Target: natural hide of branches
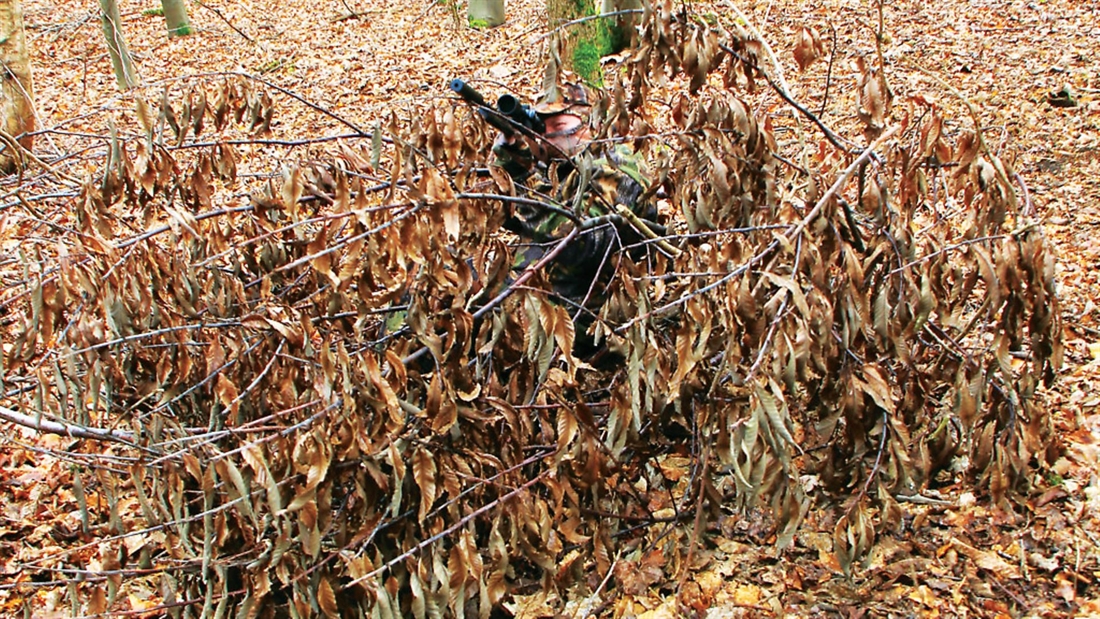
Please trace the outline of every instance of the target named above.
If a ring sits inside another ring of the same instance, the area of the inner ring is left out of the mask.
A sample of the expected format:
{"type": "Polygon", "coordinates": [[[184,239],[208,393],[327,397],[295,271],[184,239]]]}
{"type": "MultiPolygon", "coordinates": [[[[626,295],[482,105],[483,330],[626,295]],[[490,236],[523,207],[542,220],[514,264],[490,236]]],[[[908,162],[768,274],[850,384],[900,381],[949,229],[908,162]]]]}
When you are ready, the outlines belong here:
{"type": "Polygon", "coordinates": [[[845,570],[872,546],[877,530],[897,525],[899,496],[919,495],[937,472],[960,462],[974,486],[999,503],[1030,485],[1035,464],[1054,453],[1049,415],[1033,396],[1060,366],[1061,348],[1053,253],[1010,181],[1013,171],[985,145],[979,129],[948,134],[941,109],[916,96],[901,113],[883,105],[873,142],[841,149],[822,138],[809,153],[779,153],[771,120],[756,115],[749,98],[771,81],[759,43],[744,32],[682,21],[667,2],[648,9],[619,83],[610,85],[597,105],[600,137],[628,139],[648,157],[671,253],[648,241],[618,256],[609,298],[583,335],[536,267],[508,287],[513,241],[499,231],[511,196],[477,173],[489,163],[491,134],[461,103],[391,118],[367,140],[337,146],[330,161],[291,167],[256,189],[249,205],[221,205],[218,187],[237,182],[235,149],[227,139],[179,152],[161,147],[204,132],[269,131],[273,105],[269,93],[243,77],[195,84],[182,100],[138,107],[146,137],[112,145],[110,163],[68,206],[65,252],[23,256],[19,272],[32,274],[21,293],[6,289],[3,304],[26,315],[5,333],[4,380],[37,385],[11,407],[131,440],[141,449],[129,490],[150,522],[171,533],[164,552],[195,569],[180,575],[178,596],[247,612],[282,605],[329,614],[355,607],[384,616],[426,616],[442,609],[484,616],[517,584],[565,588],[580,573],[607,575],[618,548],[636,536],[660,545],[670,567],[690,554],[690,526],[665,527],[728,506],[771,511],[778,546],[789,543],[815,492],[838,503],[835,549],[845,570]],[[669,81],[684,85],[660,120],[651,110],[650,96],[669,81]],[[605,357],[579,358],[572,344],[584,336],[607,350],[605,357]],[[127,233],[123,217],[145,220],[147,233],[127,233]]]}

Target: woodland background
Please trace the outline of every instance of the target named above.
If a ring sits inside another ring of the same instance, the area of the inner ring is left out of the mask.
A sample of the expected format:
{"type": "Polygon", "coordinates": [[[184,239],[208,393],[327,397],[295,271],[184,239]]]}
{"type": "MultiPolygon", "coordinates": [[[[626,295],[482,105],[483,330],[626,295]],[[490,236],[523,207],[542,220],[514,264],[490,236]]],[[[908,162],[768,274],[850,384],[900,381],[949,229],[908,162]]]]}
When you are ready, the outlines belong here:
{"type": "MultiPolygon", "coordinates": [[[[518,590],[502,606],[518,616],[586,615],[658,617],[694,612],[702,616],[1088,616],[1100,614],[1100,412],[1100,307],[1100,98],[1099,4],[1072,0],[897,2],[883,4],[883,54],[897,101],[919,95],[946,109],[945,133],[958,134],[971,122],[959,98],[920,72],[935,74],[973,104],[991,147],[1021,175],[1044,231],[1057,252],[1056,278],[1063,311],[1065,362],[1053,386],[1039,391],[1038,400],[1052,414],[1059,456],[1036,472],[1036,485],[1006,510],[982,490],[948,474],[920,502],[903,502],[904,530],[877,537],[875,546],[850,571],[838,559],[833,539],[838,516],[822,503],[811,508],[789,548],[776,551],[774,529],[764,514],[732,510],[700,533],[689,519],[677,526],[694,549],[674,571],[655,555],[611,557],[614,594],[602,599],[598,580],[576,595],[518,590]],[[1051,105],[1063,88],[1073,93],[1074,107],[1051,105]]],[[[391,113],[452,104],[446,85],[453,77],[478,78],[488,93],[503,85],[531,97],[539,90],[550,28],[542,1],[508,2],[508,22],[489,31],[466,27],[463,3],[366,0],[192,3],[193,36],[169,38],[152,2],[120,1],[124,31],[143,85],[119,94],[93,2],[27,0],[24,6],[39,129],[34,153],[67,176],[80,180],[102,174],[112,130],[132,136],[140,125],[137,99],[156,106],[164,92],[232,73],[254,76],[250,87],[270,98],[270,134],[236,146],[236,187],[218,187],[213,199],[219,208],[244,207],[254,192],[288,164],[330,160],[341,151],[329,137],[387,122],[391,113]]],[[[163,542],[156,532],[123,540],[122,565],[118,540],[103,541],[116,516],[128,527],[143,511],[136,499],[113,505],[109,479],[89,471],[118,454],[109,446],[7,425],[0,451],[0,612],[7,616],[158,616],[201,610],[203,601],[176,599],[163,570],[140,559],[143,549],[163,542]],[[102,527],[87,526],[88,512],[102,527]]],[[[864,1],[775,1],[736,4],[774,49],[795,98],[845,135],[859,135],[856,56],[874,55],[878,4],[864,1]],[[820,31],[824,55],[804,73],[798,72],[793,51],[803,26],[820,31]]],[[[4,177],[0,221],[0,265],[5,265],[0,314],[5,355],[28,304],[21,302],[29,275],[14,268],[35,251],[28,237],[51,247],[48,227],[34,233],[34,217],[67,200],[21,176],[4,177]]],[[[731,2],[689,2],[677,6],[701,19],[737,21],[731,2]]],[[[753,110],[783,124],[793,113],[776,93],[762,86],[753,110]]],[[[694,472],[685,453],[663,458],[660,471],[668,481],[689,484],[694,472]]],[[[26,410],[31,400],[6,383],[3,407],[26,410]]],[[[332,604],[322,591],[313,606],[327,614],[332,604]]],[[[345,140],[369,153],[369,137],[345,140]]]]}

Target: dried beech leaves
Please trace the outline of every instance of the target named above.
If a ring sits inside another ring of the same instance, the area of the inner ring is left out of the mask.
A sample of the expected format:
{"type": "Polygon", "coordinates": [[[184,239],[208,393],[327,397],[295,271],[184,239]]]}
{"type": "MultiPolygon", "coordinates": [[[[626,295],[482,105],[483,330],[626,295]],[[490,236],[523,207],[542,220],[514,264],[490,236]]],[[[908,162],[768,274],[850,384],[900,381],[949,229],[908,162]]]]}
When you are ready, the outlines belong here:
{"type": "MultiPolygon", "coordinates": [[[[855,156],[820,140],[794,165],[779,153],[774,126],[745,99],[768,81],[760,44],[744,34],[684,19],[670,1],[647,7],[638,42],[600,102],[600,136],[628,135],[645,151],[672,253],[651,242],[617,254],[607,300],[583,334],[537,272],[504,297],[516,243],[499,231],[516,188],[507,178],[483,176],[492,137],[468,110],[450,102],[386,120],[369,137],[251,184],[248,204],[224,204],[225,188],[243,182],[227,131],[267,133],[274,112],[270,94],[242,79],[200,83],[137,112],[143,136],[112,143],[110,160],[66,205],[67,229],[57,251],[21,255],[27,289],[3,302],[22,313],[3,349],[5,379],[29,386],[21,402],[30,413],[133,433],[133,476],[102,488],[106,510],[91,535],[126,533],[112,510],[134,503],[142,526],[163,526],[155,559],[190,567],[165,581],[178,599],[203,600],[209,613],[249,615],[286,607],[296,616],[487,616],[513,589],[566,591],[589,573],[631,591],[675,576],[693,552],[691,520],[718,506],[770,513],[768,541],[789,545],[816,491],[839,500],[831,548],[844,572],[857,569],[884,530],[901,526],[895,495],[922,492],[938,470],[963,462],[967,478],[998,501],[1031,485],[1034,462],[1047,459],[1052,430],[1048,413],[1033,397],[1061,364],[1060,317],[1050,245],[1017,200],[1011,170],[974,131],[948,133],[939,107],[915,95],[897,104],[874,66],[862,64],[858,101],[868,136],[890,136],[847,174],[855,156]],[[675,82],[660,140],[651,140],[650,97],[675,82]],[[620,357],[609,363],[570,354],[582,337],[602,343],[620,357]],[[172,151],[202,135],[214,145],[172,151]]],[[[803,29],[794,50],[803,69],[824,53],[817,32],[803,29]]],[[[89,613],[109,608],[113,588],[90,589],[89,613]]],[[[993,556],[978,555],[981,569],[1002,569],[993,556]]]]}

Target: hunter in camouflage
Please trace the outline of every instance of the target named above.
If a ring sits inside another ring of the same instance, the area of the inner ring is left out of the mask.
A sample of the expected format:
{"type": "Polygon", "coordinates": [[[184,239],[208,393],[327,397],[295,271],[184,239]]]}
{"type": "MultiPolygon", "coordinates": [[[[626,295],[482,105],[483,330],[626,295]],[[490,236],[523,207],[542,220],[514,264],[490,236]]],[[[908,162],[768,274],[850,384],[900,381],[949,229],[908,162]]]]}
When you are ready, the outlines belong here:
{"type": "MultiPolygon", "coordinates": [[[[515,269],[521,269],[537,261],[580,222],[592,222],[616,213],[616,206],[621,205],[643,220],[654,221],[657,209],[649,202],[640,200],[649,187],[644,161],[626,145],[616,145],[599,152],[591,142],[588,123],[590,107],[584,86],[568,84],[552,91],[533,107],[546,123],[544,142],[501,134],[494,145],[496,164],[511,176],[517,187],[525,187],[527,195],[544,204],[513,204],[503,227],[519,236],[525,242],[516,252],[515,269]]],[[[618,217],[607,217],[606,221],[587,227],[547,266],[546,275],[556,294],[573,303],[593,310],[603,302],[602,289],[612,272],[619,251],[643,237],[618,217]]]]}

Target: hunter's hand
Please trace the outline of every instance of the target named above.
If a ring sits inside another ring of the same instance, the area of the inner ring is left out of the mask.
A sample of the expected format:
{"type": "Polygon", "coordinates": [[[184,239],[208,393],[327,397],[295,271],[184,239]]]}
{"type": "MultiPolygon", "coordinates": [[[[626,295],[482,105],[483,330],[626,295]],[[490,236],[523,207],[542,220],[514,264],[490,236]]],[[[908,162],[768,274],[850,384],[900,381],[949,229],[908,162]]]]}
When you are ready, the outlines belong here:
{"type": "Polygon", "coordinates": [[[496,164],[504,169],[514,178],[526,177],[535,168],[535,160],[525,139],[520,136],[508,135],[501,132],[495,139],[492,150],[496,158],[496,164]]]}
{"type": "Polygon", "coordinates": [[[526,145],[523,139],[515,135],[509,135],[499,131],[493,145],[493,151],[499,155],[504,153],[517,154],[526,149],[526,145]]]}

